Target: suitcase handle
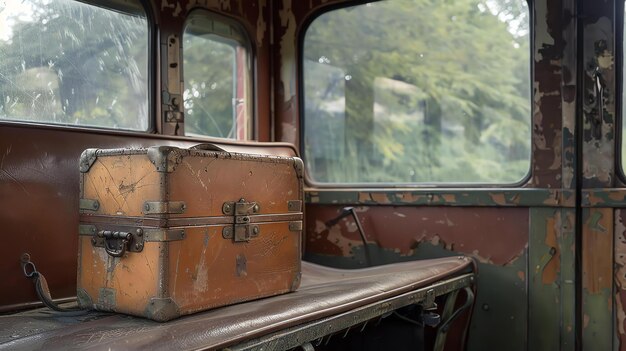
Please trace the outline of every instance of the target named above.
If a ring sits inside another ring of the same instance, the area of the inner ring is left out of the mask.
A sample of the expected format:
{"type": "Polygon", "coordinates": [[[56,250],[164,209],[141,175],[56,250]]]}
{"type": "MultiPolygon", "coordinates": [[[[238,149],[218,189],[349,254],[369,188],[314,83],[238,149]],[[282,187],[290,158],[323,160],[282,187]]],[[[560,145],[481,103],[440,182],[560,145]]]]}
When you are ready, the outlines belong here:
{"type": "Polygon", "coordinates": [[[196,150],[211,151],[215,151],[226,152],[225,150],[218,146],[214,144],[210,143],[201,143],[203,144],[198,144],[192,147],[189,148],[192,150],[196,150]]]}

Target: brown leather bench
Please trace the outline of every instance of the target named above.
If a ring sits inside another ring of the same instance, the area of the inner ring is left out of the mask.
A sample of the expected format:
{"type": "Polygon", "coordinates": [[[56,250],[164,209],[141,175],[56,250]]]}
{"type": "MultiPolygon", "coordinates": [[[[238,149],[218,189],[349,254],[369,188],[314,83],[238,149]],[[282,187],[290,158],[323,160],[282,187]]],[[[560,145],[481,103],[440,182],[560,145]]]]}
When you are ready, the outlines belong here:
{"type": "Polygon", "coordinates": [[[297,292],[211,310],[163,323],[123,315],[94,312],[76,316],[55,314],[46,308],[0,317],[0,349],[22,350],[125,349],[173,350],[208,349],[290,349],[341,331],[347,333],[350,328],[361,327],[369,321],[405,306],[418,304],[428,307],[432,306],[435,298],[473,285],[474,276],[471,259],[461,256],[408,262],[355,270],[340,270],[303,262],[302,283],[297,292]]]}

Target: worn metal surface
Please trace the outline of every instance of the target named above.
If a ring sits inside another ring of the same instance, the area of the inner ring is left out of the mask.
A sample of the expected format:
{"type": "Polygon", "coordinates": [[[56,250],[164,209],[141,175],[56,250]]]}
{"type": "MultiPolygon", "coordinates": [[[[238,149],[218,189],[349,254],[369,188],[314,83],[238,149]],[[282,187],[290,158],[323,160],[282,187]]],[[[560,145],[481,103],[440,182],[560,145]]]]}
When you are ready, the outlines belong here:
{"type": "Polygon", "coordinates": [[[574,254],[575,224],[574,211],[569,209],[551,209],[539,208],[531,210],[530,221],[531,239],[529,245],[529,274],[528,279],[529,289],[529,326],[528,341],[529,349],[547,350],[574,349],[575,329],[575,317],[573,309],[575,290],[574,254]]]}
{"type": "Polygon", "coordinates": [[[626,210],[622,209],[616,209],[614,215],[615,224],[614,241],[614,256],[615,264],[614,268],[615,284],[615,333],[620,350],[626,349],[626,311],[624,306],[626,306],[626,210]]]}
{"type": "Polygon", "coordinates": [[[364,231],[367,243],[367,250],[363,245],[354,219],[348,216],[333,224],[333,219],[342,212],[343,207],[314,204],[308,204],[306,214],[306,250],[305,259],[342,268],[362,267],[366,265],[368,252],[372,264],[377,265],[388,263],[454,255],[460,253],[473,257],[479,262],[476,307],[473,314],[468,347],[472,349],[500,349],[523,350],[526,344],[527,332],[527,244],[529,228],[529,210],[525,208],[497,208],[386,206],[360,206],[355,209],[364,231]],[[500,330],[497,335],[492,334],[494,329],[500,330]]]}
{"type": "Polygon", "coordinates": [[[165,321],[182,315],[220,306],[293,291],[300,285],[301,230],[291,231],[291,222],[303,213],[289,212],[289,201],[303,201],[303,178],[296,169],[299,159],[168,147],[157,148],[98,150],[92,166],[81,174],[81,198],[97,199],[100,204],[97,210],[81,211],[80,221],[82,225],[97,223],[100,233],[124,233],[125,241],[104,239],[103,248],[94,236],[80,236],[79,243],[78,287],[80,307],[125,313],[165,321]],[[177,240],[139,242],[147,228],[138,232],[118,226],[137,223],[142,216],[166,220],[172,218],[179,219],[177,228],[171,228],[168,221],[160,221],[159,229],[184,229],[184,236],[177,240]],[[169,204],[184,203],[183,211],[166,206],[164,211],[155,211],[144,203],[146,199],[169,204]],[[234,240],[222,240],[225,228],[234,228],[234,240]],[[168,160],[164,166],[154,160],[168,160]],[[133,245],[137,250],[127,249],[127,245],[133,245]],[[244,198],[257,200],[248,203],[244,198]],[[111,241],[120,246],[111,247],[111,241]]]}
{"type": "MultiPolygon", "coordinates": [[[[452,252],[464,253],[475,258],[480,262],[503,266],[513,262],[523,255],[526,249],[529,226],[529,211],[524,208],[471,208],[449,207],[403,207],[387,206],[383,207],[361,206],[355,208],[364,231],[368,246],[379,248],[372,257],[374,264],[387,263],[394,259],[410,259],[422,245],[428,244],[452,252]]],[[[357,254],[362,252],[363,244],[353,217],[346,217],[333,225],[332,220],[340,214],[344,207],[309,204],[306,211],[307,253],[332,256],[343,257],[345,262],[342,267],[355,267],[364,265],[364,257],[357,254]]]]}
{"type": "Polygon", "coordinates": [[[438,295],[469,285],[471,276],[466,274],[472,267],[472,261],[466,257],[456,257],[416,262],[411,262],[363,270],[336,270],[307,263],[303,264],[302,286],[298,291],[261,300],[244,303],[204,312],[165,323],[158,323],[145,319],[114,314],[110,315],[98,313],[75,317],[49,315],[42,311],[0,317],[0,350],[74,350],[93,349],[101,350],[134,349],[167,350],[211,349],[221,348],[309,322],[319,321],[330,316],[344,317],[346,312],[356,311],[348,317],[358,319],[362,308],[378,311],[395,307],[394,297],[399,297],[402,302],[408,292],[408,303],[417,303],[431,292],[438,295]]]}
{"type": "MultiPolygon", "coordinates": [[[[615,172],[616,156],[615,144],[616,128],[615,120],[616,111],[615,30],[616,2],[590,2],[583,2],[581,12],[585,16],[580,20],[582,28],[582,70],[581,75],[582,109],[582,189],[611,188],[616,186],[615,172]]],[[[614,220],[614,210],[608,207],[602,208],[597,198],[611,199],[616,193],[610,190],[606,196],[590,191],[584,193],[582,201],[586,202],[585,195],[591,208],[583,210],[582,243],[582,289],[581,293],[582,307],[582,350],[626,348],[626,345],[618,345],[615,341],[618,336],[615,317],[623,313],[623,308],[615,297],[614,281],[616,281],[613,256],[619,257],[621,251],[616,251],[614,233],[617,224],[614,220]]]]}
{"type": "Polygon", "coordinates": [[[609,207],[618,208],[622,208],[626,206],[626,189],[620,188],[605,188],[601,189],[585,189],[582,193],[582,207],[592,207],[605,208],[609,207]]]}
{"type": "Polygon", "coordinates": [[[582,316],[583,320],[582,331],[582,344],[584,350],[595,350],[599,349],[608,350],[612,348],[614,335],[613,330],[613,246],[614,242],[613,233],[613,210],[608,208],[603,209],[597,208],[583,210],[583,232],[582,245],[583,249],[582,286],[582,316]]]}
{"type": "MultiPolygon", "coordinates": [[[[532,1],[533,35],[533,67],[532,168],[530,181],[519,189],[397,189],[375,190],[370,189],[326,190],[311,188],[307,194],[307,257],[323,262],[346,266],[364,265],[365,252],[369,251],[376,263],[415,259],[428,247],[439,247],[434,255],[462,252],[484,259],[480,265],[481,277],[487,277],[488,284],[479,287],[478,302],[470,335],[470,349],[490,349],[471,341],[497,339],[491,349],[510,349],[511,346],[532,349],[572,349],[575,342],[577,329],[575,314],[576,249],[576,200],[577,174],[580,160],[577,155],[578,60],[578,9],[576,0],[548,1],[532,1]],[[352,224],[326,228],[325,222],[337,215],[338,205],[359,206],[368,240],[368,250],[364,250],[352,224]],[[515,301],[528,301],[538,305],[527,312],[528,304],[502,302],[500,294],[514,297],[515,301]],[[500,324],[495,325],[487,318],[480,317],[494,315],[500,324]],[[520,318],[519,325],[505,321],[509,318],[520,318]],[[556,250],[553,255],[544,256],[553,246],[556,250]],[[517,292],[512,291],[513,284],[519,284],[517,292]],[[525,325],[532,325],[527,334],[525,325]],[[420,236],[423,231],[432,234],[420,236]],[[495,337],[492,330],[499,330],[495,337]]],[[[298,128],[297,84],[291,84],[298,55],[286,49],[276,63],[276,97],[276,139],[297,142],[299,137],[292,131],[298,128]]],[[[279,6],[279,17],[274,21],[280,43],[292,43],[308,17],[335,2],[316,1],[300,2],[283,1],[279,6]]]]}
{"type": "Polygon", "coordinates": [[[350,205],[383,205],[406,206],[421,206],[425,205],[436,206],[501,207],[574,207],[574,192],[569,190],[551,189],[517,188],[504,189],[494,188],[464,188],[454,189],[427,188],[423,189],[376,190],[360,189],[316,189],[305,192],[307,202],[314,204],[339,205],[343,204],[350,205]]]}

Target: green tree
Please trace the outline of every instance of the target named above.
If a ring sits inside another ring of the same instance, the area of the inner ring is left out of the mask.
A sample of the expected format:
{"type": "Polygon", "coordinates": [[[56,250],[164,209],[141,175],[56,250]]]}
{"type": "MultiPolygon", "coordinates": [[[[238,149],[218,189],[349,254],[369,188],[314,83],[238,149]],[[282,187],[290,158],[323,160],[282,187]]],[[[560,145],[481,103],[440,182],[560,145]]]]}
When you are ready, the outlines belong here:
{"type": "Polygon", "coordinates": [[[371,3],[331,12],[317,18],[307,31],[304,47],[305,69],[305,156],[314,179],[327,182],[452,182],[457,181],[494,182],[515,182],[529,170],[530,134],[530,107],[528,11],[523,2],[504,0],[499,2],[471,0],[440,1],[436,0],[399,0],[371,3]],[[341,116],[327,107],[331,101],[341,101],[345,107],[341,116]],[[331,75],[321,66],[334,66],[334,72],[342,72],[344,79],[337,82],[338,73],[331,75]],[[337,119],[345,119],[344,131],[323,125],[337,125],[337,119]],[[318,93],[339,84],[328,93],[318,93]],[[323,143],[340,144],[335,149],[323,143]]]}
{"type": "Polygon", "coordinates": [[[146,129],[148,125],[147,53],[148,35],[147,21],[139,15],[130,15],[69,0],[44,1],[40,0],[21,1],[21,7],[10,7],[2,11],[14,11],[6,15],[11,21],[9,40],[0,40],[0,118],[133,129],[146,129]]]}

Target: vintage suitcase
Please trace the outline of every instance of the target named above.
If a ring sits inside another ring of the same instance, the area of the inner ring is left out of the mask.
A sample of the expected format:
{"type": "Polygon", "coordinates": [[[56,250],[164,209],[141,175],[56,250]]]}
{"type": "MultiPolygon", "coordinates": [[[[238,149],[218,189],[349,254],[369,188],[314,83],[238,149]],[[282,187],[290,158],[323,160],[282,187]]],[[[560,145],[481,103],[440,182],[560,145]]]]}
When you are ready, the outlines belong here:
{"type": "Polygon", "coordinates": [[[164,321],[206,309],[288,292],[296,290],[300,283],[301,241],[303,214],[303,164],[299,158],[255,155],[225,152],[211,145],[205,144],[194,148],[154,147],[143,149],[88,149],[82,154],[80,162],[81,182],[77,297],[80,307],[119,312],[164,321]]]}

